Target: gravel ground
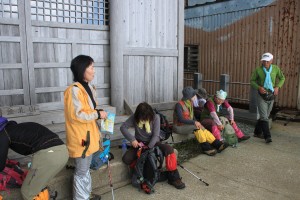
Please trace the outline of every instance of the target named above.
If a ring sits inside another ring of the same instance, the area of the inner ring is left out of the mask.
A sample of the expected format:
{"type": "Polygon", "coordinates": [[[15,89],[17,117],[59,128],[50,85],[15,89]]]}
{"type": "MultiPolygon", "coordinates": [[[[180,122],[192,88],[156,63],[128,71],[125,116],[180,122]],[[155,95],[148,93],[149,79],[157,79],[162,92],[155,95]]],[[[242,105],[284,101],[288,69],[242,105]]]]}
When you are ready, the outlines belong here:
{"type": "MultiPolygon", "coordinates": [[[[199,142],[194,138],[183,142],[183,143],[174,144],[173,147],[179,151],[177,152],[180,152],[178,156],[178,162],[181,163],[182,163],[198,155],[203,153],[203,151],[201,149],[199,142]]],[[[240,122],[237,122],[238,127],[242,130],[245,135],[250,135],[251,137],[255,126],[240,122]]]]}

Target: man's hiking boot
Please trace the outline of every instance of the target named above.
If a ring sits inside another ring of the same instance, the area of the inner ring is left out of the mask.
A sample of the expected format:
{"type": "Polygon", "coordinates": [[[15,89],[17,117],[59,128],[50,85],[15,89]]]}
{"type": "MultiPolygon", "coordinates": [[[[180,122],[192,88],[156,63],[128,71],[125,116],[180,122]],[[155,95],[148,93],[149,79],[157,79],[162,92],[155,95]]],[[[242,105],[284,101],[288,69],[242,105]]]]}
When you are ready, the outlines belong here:
{"type": "Polygon", "coordinates": [[[96,194],[90,194],[90,198],[88,199],[93,200],[101,200],[101,196],[96,194]]]}
{"type": "Polygon", "coordinates": [[[185,188],[185,184],[182,182],[181,178],[178,179],[174,181],[170,181],[170,179],[168,182],[169,184],[174,186],[174,187],[178,189],[182,189],[185,188]]]}
{"type": "Polygon", "coordinates": [[[254,132],[253,137],[261,138],[259,139],[264,139],[264,138],[263,134],[255,134],[254,132]]]}
{"type": "Polygon", "coordinates": [[[204,153],[210,156],[214,156],[217,152],[217,150],[215,149],[210,150],[204,151],[204,153]]]}
{"type": "Polygon", "coordinates": [[[268,143],[272,142],[272,139],[270,138],[268,138],[264,140],[266,141],[264,142],[268,143]]]}
{"type": "Polygon", "coordinates": [[[181,181],[181,178],[177,169],[173,171],[168,171],[168,183],[178,189],[182,189],[185,188],[185,184],[181,181]]]}
{"type": "Polygon", "coordinates": [[[217,151],[219,154],[221,152],[229,146],[230,145],[226,142],[224,142],[219,148],[217,151]]]}
{"type": "Polygon", "coordinates": [[[238,142],[244,141],[249,139],[251,137],[248,135],[244,135],[243,137],[239,138],[238,137],[238,142]]]}

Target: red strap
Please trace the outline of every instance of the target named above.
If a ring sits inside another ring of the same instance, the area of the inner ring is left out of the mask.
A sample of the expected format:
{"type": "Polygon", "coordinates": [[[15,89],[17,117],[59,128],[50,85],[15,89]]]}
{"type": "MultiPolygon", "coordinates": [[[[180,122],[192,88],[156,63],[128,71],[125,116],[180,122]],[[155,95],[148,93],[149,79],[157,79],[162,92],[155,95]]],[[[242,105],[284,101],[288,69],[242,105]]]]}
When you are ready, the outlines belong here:
{"type": "Polygon", "coordinates": [[[11,160],[7,159],[6,161],[6,165],[16,165],[20,166],[20,163],[19,162],[15,160],[11,160]]]}
{"type": "Polygon", "coordinates": [[[6,187],[6,183],[10,180],[11,176],[2,174],[0,174],[0,191],[7,191],[10,195],[10,192],[9,188],[6,187]]]}
{"type": "Polygon", "coordinates": [[[22,179],[22,175],[21,175],[13,170],[12,168],[5,167],[3,171],[4,172],[12,177],[16,180],[17,184],[22,185],[23,181],[22,179]]]}

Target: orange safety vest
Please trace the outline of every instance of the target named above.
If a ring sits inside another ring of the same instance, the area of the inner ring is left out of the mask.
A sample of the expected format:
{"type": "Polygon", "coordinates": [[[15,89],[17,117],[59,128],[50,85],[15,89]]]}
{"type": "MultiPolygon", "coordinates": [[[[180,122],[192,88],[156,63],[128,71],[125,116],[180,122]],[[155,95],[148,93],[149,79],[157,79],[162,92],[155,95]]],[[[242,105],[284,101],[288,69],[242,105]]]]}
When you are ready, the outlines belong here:
{"type": "MultiPolygon", "coordinates": [[[[182,101],[177,102],[182,106],[183,111],[182,114],[183,114],[183,118],[189,120],[193,120],[191,119],[190,118],[190,114],[189,110],[184,103],[184,101],[180,100],[182,101]]],[[[176,109],[176,107],[175,107],[173,119],[174,124],[176,124],[178,126],[182,126],[185,124],[180,122],[178,120],[178,115],[176,109]]]]}

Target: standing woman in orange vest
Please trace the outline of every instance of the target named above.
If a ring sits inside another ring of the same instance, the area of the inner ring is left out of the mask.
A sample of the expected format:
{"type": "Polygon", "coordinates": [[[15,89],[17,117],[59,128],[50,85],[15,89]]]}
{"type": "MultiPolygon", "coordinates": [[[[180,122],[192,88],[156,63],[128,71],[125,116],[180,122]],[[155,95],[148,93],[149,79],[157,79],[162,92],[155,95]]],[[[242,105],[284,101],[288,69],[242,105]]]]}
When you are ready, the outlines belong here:
{"type": "Polygon", "coordinates": [[[99,200],[102,198],[97,195],[91,195],[92,186],[91,185],[90,166],[93,153],[99,150],[100,146],[99,144],[101,135],[96,120],[100,119],[104,119],[108,116],[105,111],[96,108],[97,103],[96,100],[96,89],[90,83],[95,77],[94,61],[90,56],[80,55],[71,60],[71,68],[75,83],[69,86],[64,93],[64,108],[67,145],[70,157],[75,159],[75,169],[73,181],[73,200],[86,200],[90,199],[99,200]]]}

